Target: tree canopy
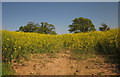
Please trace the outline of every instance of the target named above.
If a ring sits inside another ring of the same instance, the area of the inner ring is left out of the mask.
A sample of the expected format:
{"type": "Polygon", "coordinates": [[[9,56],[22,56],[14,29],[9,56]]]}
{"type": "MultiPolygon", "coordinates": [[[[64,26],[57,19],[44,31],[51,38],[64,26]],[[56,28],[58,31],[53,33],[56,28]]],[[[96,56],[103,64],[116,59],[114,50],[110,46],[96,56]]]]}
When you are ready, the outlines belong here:
{"type": "Polygon", "coordinates": [[[103,23],[102,24],[101,26],[103,27],[99,27],[99,30],[102,31],[109,30],[111,28],[107,26],[109,25],[107,25],[103,23]]]}
{"type": "Polygon", "coordinates": [[[19,29],[19,31],[28,32],[34,32],[44,34],[58,34],[55,32],[55,28],[54,25],[50,24],[49,24],[46,22],[42,22],[39,24],[40,23],[28,22],[26,26],[21,26],[19,29]]]}
{"type": "MultiPolygon", "coordinates": [[[[42,34],[57,34],[55,31],[55,26],[52,24],[50,24],[46,22],[36,23],[32,22],[28,22],[25,26],[21,26],[18,31],[17,29],[17,31],[30,32],[34,32],[42,34]]],[[[67,27],[69,27],[69,30],[67,30],[71,33],[75,33],[84,32],[96,31],[95,27],[91,20],[87,18],[79,17],[77,18],[76,18],[72,20],[72,24],[71,24],[67,27]]],[[[109,25],[107,25],[103,23],[100,25],[103,27],[99,27],[99,30],[102,31],[108,30],[111,28],[107,26],[109,25]]]]}
{"type": "Polygon", "coordinates": [[[87,18],[79,17],[80,18],[75,18],[72,23],[73,24],[69,25],[69,27],[70,29],[69,28],[70,34],[72,32],[76,33],[83,32],[95,31],[96,30],[91,20],[87,18]]]}

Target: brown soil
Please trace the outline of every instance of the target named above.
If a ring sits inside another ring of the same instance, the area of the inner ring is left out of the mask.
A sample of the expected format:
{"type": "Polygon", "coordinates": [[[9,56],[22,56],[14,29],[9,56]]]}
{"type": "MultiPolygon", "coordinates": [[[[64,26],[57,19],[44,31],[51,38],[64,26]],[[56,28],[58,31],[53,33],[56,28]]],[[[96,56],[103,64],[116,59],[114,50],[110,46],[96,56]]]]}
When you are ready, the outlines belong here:
{"type": "Polygon", "coordinates": [[[29,56],[29,60],[24,60],[22,61],[21,59],[21,63],[14,63],[13,68],[16,72],[17,75],[118,75],[118,71],[116,66],[115,64],[107,63],[105,62],[105,58],[101,56],[95,55],[93,56],[95,57],[88,58],[84,60],[78,60],[75,58],[73,58],[69,52],[68,50],[65,54],[65,52],[63,53],[53,53],[37,54],[31,54],[33,55],[29,56]]]}

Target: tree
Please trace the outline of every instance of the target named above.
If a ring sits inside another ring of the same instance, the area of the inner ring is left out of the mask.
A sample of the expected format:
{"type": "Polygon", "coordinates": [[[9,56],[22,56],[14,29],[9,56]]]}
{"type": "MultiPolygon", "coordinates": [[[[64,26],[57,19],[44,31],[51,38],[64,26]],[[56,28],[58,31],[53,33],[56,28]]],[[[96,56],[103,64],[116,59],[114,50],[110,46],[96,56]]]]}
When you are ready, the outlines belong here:
{"type": "Polygon", "coordinates": [[[22,25],[19,29],[20,31],[29,32],[35,32],[37,26],[36,25],[34,22],[28,22],[26,26],[23,27],[22,25]]]}
{"type": "Polygon", "coordinates": [[[102,31],[109,30],[111,28],[107,26],[109,25],[107,25],[103,23],[100,25],[103,27],[99,27],[99,30],[102,31]]]}
{"type": "Polygon", "coordinates": [[[74,19],[72,24],[70,25],[69,26],[70,30],[69,28],[70,34],[72,32],[76,33],[83,32],[95,31],[96,30],[91,20],[87,18],[79,17],[80,18],[76,18],[74,19]]]}
{"type": "Polygon", "coordinates": [[[49,24],[46,22],[41,22],[41,25],[39,29],[38,28],[38,33],[47,34],[57,34],[55,31],[55,29],[54,25],[50,24],[49,24]]]}
{"type": "Polygon", "coordinates": [[[34,32],[44,34],[58,34],[55,32],[55,28],[54,25],[50,24],[49,24],[46,22],[41,22],[40,24],[36,23],[36,24],[33,22],[28,22],[26,26],[21,26],[19,29],[19,31],[28,32],[34,32]]]}

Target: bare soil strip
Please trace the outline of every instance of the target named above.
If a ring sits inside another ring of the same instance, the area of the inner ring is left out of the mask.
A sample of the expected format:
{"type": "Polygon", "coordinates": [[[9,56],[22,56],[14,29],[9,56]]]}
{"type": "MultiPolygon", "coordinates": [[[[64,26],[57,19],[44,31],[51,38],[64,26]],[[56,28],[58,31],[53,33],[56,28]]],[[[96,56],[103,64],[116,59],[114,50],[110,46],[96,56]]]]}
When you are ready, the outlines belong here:
{"type": "Polygon", "coordinates": [[[89,58],[85,60],[77,60],[71,57],[71,54],[70,56],[69,51],[66,52],[68,53],[56,53],[54,54],[50,53],[52,54],[47,53],[43,54],[34,54],[29,57],[29,60],[21,61],[21,63],[14,63],[13,68],[16,72],[17,75],[118,75],[118,71],[116,66],[115,64],[107,63],[105,61],[104,57],[98,56],[96,55],[95,57],[89,58]]]}

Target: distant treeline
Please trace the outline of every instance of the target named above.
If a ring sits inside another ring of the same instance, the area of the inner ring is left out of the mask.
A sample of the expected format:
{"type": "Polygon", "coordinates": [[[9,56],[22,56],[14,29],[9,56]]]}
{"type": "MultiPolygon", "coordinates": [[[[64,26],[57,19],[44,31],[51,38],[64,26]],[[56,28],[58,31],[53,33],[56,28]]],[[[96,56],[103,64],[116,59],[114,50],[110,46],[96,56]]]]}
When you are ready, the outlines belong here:
{"type": "MultiPolygon", "coordinates": [[[[57,34],[55,31],[55,26],[52,24],[50,24],[46,22],[42,22],[39,24],[40,23],[28,22],[27,25],[23,26],[20,27],[19,30],[16,31],[30,32],[34,32],[42,34],[57,34]]],[[[87,18],[79,17],[77,18],[76,18],[72,20],[72,24],[71,24],[67,27],[69,27],[69,30],[67,30],[71,33],[76,33],[85,32],[96,31],[95,27],[91,20],[87,18]]],[[[99,30],[102,31],[108,30],[111,28],[107,26],[109,25],[107,25],[103,23],[102,23],[100,28],[99,26],[99,30]]]]}

